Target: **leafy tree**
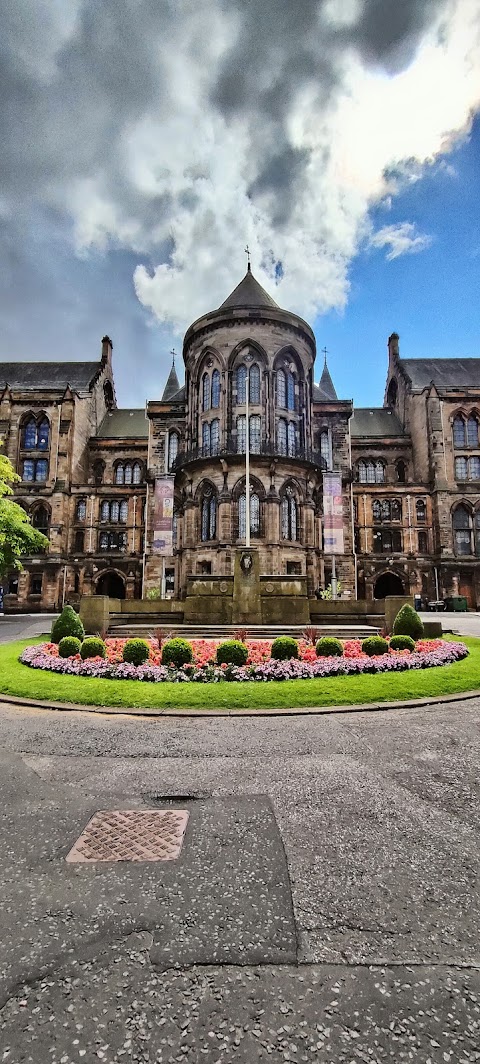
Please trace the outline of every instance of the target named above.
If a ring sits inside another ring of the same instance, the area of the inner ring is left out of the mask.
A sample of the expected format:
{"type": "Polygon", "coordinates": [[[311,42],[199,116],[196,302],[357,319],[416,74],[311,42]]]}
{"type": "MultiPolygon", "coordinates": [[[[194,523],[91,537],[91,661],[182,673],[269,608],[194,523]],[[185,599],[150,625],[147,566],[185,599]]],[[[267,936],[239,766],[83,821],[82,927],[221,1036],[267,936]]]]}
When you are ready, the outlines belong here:
{"type": "Polygon", "coordinates": [[[20,479],[9,460],[0,450],[0,581],[8,571],[22,568],[21,561],[21,556],[43,552],[48,546],[48,539],[41,533],[32,527],[30,520],[24,509],[9,498],[14,493],[11,485],[20,479]]]}

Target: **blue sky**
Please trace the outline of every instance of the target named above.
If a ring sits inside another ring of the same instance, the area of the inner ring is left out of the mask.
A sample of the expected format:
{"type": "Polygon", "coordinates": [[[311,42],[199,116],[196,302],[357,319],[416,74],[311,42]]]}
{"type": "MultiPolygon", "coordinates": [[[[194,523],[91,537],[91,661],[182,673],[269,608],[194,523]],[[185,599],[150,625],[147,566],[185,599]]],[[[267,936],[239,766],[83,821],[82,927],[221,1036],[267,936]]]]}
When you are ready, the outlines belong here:
{"type": "Polygon", "coordinates": [[[404,357],[480,357],[480,120],[477,116],[470,135],[461,146],[425,170],[422,177],[393,199],[389,210],[378,206],[371,214],[374,225],[399,224],[406,220],[431,237],[431,244],[418,254],[406,254],[387,262],[384,249],[365,248],[353,260],[350,271],[350,291],[347,308],[340,314],[334,310],[314,322],[318,351],[327,346],[329,365],[339,396],[353,398],[358,406],[382,405],[387,361],[387,338],[394,330],[400,334],[400,354],[404,357]]]}
{"type": "Polygon", "coordinates": [[[102,334],[112,336],[118,403],[133,406],[161,395],[170,366],[172,345],[180,354],[184,330],[201,314],[220,305],[245,273],[245,243],[251,247],[253,272],[281,306],[303,315],[315,328],[319,350],[326,345],[338,395],[365,406],[383,402],[388,333],[399,331],[403,356],[480,356],[478,301],[480,258],[479,187],[480,120],[470,118],[480,112],[480,9],[477,0],[307,0],[200,0],[194,4],[161,0],[68,0],[44,6],[36,0],[17,0],[3,12],[0,203],[0,360],[93,360],[99,357],[102,334]]]}

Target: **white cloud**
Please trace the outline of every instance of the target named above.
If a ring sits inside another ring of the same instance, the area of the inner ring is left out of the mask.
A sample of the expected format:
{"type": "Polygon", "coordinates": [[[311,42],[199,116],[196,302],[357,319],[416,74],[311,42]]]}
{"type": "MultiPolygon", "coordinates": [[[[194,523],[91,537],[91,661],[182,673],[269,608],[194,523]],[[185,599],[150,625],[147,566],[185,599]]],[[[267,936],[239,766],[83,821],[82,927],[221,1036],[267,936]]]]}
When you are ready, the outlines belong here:
{"type": "Polygon", "coordinates": [[[378,249],[385,248],[389,249],[386,255],[387,260],[391,261],[405,254],[413,254],[418,253],[428,248],[432,242],[431,236],[417,233],[415,225],[406,221],[397,225],[385,226],[370,236],[369,245],[378,249]]]}
{"type": "MultiPolygon", "coordinates": [[[[296,4],[288,0],[248,0],[227,5],[220,0],[136,2],[135,11],[122,0],[99,5],[88,0],[58,0],[51,10],[57,22],[39,60],[35,84],[28,84],[16,129],[15,115],[5,109],[10,127],[2,137],[2,168],[14,176],[0,199],[6,209],[18,210],[19,195],[72,217],[77,252],[120,246],[136,254],[134,284],[139,301],[159,319],[181,332],[194,318],[220,304],[245,271],[244,244],[251,246],[253,271],[279,302],[311,319],[331,307],[342,308],[348,299],[348,268],[362,241],[370,237],[369,208],[382,202],[387,206],[405,180],[420,180],[424,166],[444,157],[461,136],[465,136],[480,99],[478,60],[480,33],[478,0],[382,0],[382,4],[351,0],[296,4]],[[274,270],[279,261],[283,267],[280,281],[274,270]]],[[[429,239],[407,224],[383,228],[370,239],[374,246],[388,246],[388,258],[423,249],[429,239]]],[[[31,33],[12,49],[14,70],[16,58],[32,64],[31,33]]],[[[38,12],[40,0],[21,0],[22,7],[38,12]]]]}

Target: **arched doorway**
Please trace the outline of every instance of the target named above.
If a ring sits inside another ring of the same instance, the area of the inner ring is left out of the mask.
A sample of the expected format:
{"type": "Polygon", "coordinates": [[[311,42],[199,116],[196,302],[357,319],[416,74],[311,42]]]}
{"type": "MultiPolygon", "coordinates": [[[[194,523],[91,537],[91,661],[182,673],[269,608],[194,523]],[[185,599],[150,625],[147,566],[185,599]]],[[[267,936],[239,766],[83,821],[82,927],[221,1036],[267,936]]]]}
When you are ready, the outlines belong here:
{"type": "Polygon", "coordinates": [[[124,580],[119,574],[114,571],[107,571],[98,579],[96,587],[95,594],[100,595],[104,595],[112,598],[125,599],[125,584],[124,580]]]}
{"type": "Polygon", "coordinates": [[[382,599],[387,596],[396,595],[405,595],[404,585],[400,577],[395,572],[385,572],[379,576],[375,583],[374,590],[374,599],[382,599]]]}

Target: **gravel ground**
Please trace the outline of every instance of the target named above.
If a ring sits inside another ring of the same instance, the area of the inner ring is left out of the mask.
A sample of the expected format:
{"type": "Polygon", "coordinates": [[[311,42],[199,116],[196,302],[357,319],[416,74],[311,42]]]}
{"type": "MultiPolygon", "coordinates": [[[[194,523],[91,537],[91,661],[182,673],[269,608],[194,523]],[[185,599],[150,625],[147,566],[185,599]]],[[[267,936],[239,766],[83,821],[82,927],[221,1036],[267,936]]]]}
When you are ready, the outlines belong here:
{"type": "Polygon", "coordinates": [[[0,706],[3,898],[1,922],[4,968],[1,1045],[8,1063],[197,1062],[316,1061],[329,1064],[387,1060],[461,1064],[480,1059],[480,1002],[478,784],[480,701],[344,716],[203,720],[110,718],[0,706]],[[187,808],[191,815],[181,859],[166,864],[66,866],[64,857],[94,811],[104,808],[187,808]]]}

